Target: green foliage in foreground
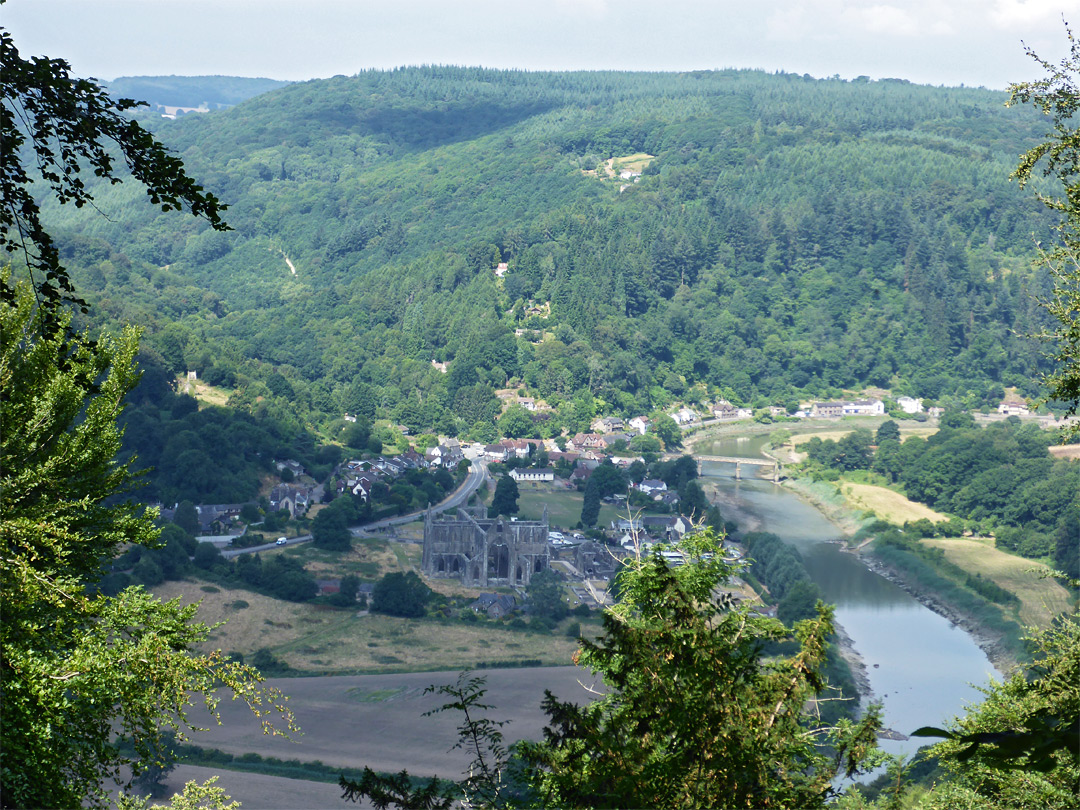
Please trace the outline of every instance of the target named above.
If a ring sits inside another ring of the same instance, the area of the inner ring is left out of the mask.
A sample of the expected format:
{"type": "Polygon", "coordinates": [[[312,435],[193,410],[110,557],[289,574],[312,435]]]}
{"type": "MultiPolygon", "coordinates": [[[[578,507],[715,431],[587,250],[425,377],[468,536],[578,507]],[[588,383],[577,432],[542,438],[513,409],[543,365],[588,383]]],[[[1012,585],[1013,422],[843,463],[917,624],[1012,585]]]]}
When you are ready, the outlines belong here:
{"type": "Polygon", "coordinates": [[[1016,810],[1031,808],[1067,810],[1080,806],[1080,614],[1074,611],[1049,629],[1036,632],[1030,641],[1036,651],[1035,662],[1027,672],[1018,672],[1003,683],[993,683],[983,691],[987,698],[945,729],[925,727],[917,730],[914,736],[947,738],[944,742],[921,749],[914,763],[891,767],[889,777],[879,777],[872,785],[847,794],[837,804],[837,810],[887,809],[916,807],[925,810],[1016,810]]]}
{"type": "Polygon", "coordinates": [[[1080,615],[1074,612],[1046,630],[1036,632],[1032,640],[1038,654],[1028,674],[1016,674],[1001,684],[994,684],[983,690],[987,699],[946,731],[921,728],[916,734],[949,737],[931,750],[939,759],[950,777],[932,791],[927,810],[955,808],[1039,807],[1045,810],[1072,810],[1080,798],[1080,615]]]}
{"type": "Polygon", "coordinates": [[[276,690],[263,690],[258,673],[217,653],[193,654],[191,648],[207,639],[210,629],[194,620],[197,607],[161,602],[136,586],[111,597],[91,589],[122,544],[153,545],[158,537],[151,514],[122,498],[134,483],[128,466],[114,460],[121,444],[116,418],[137,376],[133,363],[138,334],[132,329],[94,341],[68,332],[69,318],[60,314],[55,325],[40,319],[30,292],[22,285],[13,288],[13,301],[0,300],[0,418],[0,492],[4,498],[0,522],[0,590],[4,620],[0,625],[0,685],[3,695],[0,782],[4,807],[103,807],[102,783],[127,761],[112,742],[117,729],[134,738],[136,773],[156,756],[163,728],[187,728],[186,712],[194,694],[202,697],[213,711],[218,687],[229,687],[259,715],[278,709],[292,722],[276,690]]]}
{"type": "MultiPolygon", "coordinates": [[[[873,706],[859,723],[842,720],[830,728],[812,712],[813,699],[832,691],[820,674],[832,625],[831,609],[819,605],[817,617],[796,624],[794,655],[763,660],[761,645],[793,638],[784,625],[713,599],[714,592],[734,571],[719,557],[717,537],[708,529],[679,543],[687,564],[673,569],[658,555],[629,560],[620,576],[620,602],[603,615],[604,634],[594,642],[583,639],[578,661],[604,677],[607,693],[585,707],[561,702],[548,693],[543,705],[550,719],[543,741],[518,743],[514,751],[514,770],[497,725],[483,726],[471,712],[481,708],[482,681],[459,682],[460,691],[445,708],[468,709],[462,739],[478,758],[461,790],[479,806],[598,807],[823,807],[836,793],[836,777],[851,777],[881,761],[875,745],[880,713],[873,706]],[[527,784],[524,795],[515,788],[527,784]]],[[[368,777],[362,784],[343,781],[351,798],[379,797],[401,807],[441,806],[435,793],[392,793],[395,785],[368,777]]]]}

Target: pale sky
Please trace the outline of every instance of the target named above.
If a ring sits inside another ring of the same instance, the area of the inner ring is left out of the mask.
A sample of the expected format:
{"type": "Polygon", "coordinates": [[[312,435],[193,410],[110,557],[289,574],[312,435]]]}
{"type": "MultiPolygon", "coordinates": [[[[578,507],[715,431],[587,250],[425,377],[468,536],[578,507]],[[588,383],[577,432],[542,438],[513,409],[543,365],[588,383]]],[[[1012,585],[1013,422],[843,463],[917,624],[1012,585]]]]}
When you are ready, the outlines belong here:
{"type": "Polygon", "coordinates": [[[1039,68],[1024,54],[1022,40],[1045,58],[1056,62],[1068,53],[1062,17],[1080,28],[1080,0],[289,0],[10,0],[0,7],[0,24],[11,31],[21,54],[65,57],[80,75],[104,79],[135,75],[233,75],[298,80],[424,63],[531,69],[691,70],[737,67],[851,78],[859,75],[904,78],[919,83],[1003,88],[1010,82],[1040,77],[1039,68]]]}

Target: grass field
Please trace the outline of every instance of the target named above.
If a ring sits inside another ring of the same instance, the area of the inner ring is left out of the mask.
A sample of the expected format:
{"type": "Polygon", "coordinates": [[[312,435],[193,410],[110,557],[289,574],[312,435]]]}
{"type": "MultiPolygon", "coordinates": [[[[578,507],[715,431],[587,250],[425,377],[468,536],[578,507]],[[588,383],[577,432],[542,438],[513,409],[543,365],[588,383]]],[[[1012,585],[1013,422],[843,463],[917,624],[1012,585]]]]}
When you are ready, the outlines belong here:
{"type": "MultiPolygon", "coordinates": [[[[823,441],[831,439],[837,441],[855,430],[861,425],[855,425],[846,429],[836,429],[820,430],[804,433],[794,434],[791,441],[796,447],[816,437],[823,441]]],[[[901,442],[912,437],[918,437],[925,438],[936,433],[939,428],[920,425],[910,427],[900,424],[901,442]]]]}
{"type": "Polygon", "coordinates": [[[421,551],[416,543],[405,544],[374,538],[361,538],[353,541],[351,552],[330,551],[317,548],[312,543],[307,543],[261,552],[266,555],[279,553],[297,557],[317,579],[338,578],[352,572],[363,580],[376,580],[387,573],[411,570],[419,562],[421,551]]]}
{"type": "Polygon", "coordinates": [[[1041,563],[1004,552],[994,547],[992,538],[928,538],[921,541],[926,545],[942,549],[947,559],[970,573],[977,573],[1015,594],[1022,601],[1018,619],[1024,624],[1045,627],[1053,617],[1069,608],[1069,593],[1054,579],[1041,579],[1038,572],[1048,570],[1041,563]]]}
{"type": "Polygon", "coordinates": [[[1073,444],[1069,445],[1064,445],[1052,446],[1048,448],[1051,455],[1057,458],[1061,458],[1073,460],[1080,459],[1080,444],[1073,444]]]}
{"type": "MultiPolygon", "coordinates": [[[[580,522],[584,494],[574,490],[552,489],[531,489],[529,485],[519,485],[519,515],[522,519],[537,520],[541,517],[544,504],[548,505],[549,521],[552,527],[569,528],[580,522]]],[[[611,521],[627,517],[627,507],[602,504],[599,512],[598,525],[604,527],[609,526],[611,521]]],[[[653,514],[647,511],[642,514],[653,514]]]]}
{"type": "MultiPolygon", "coordinates": [[[[227,622],[214,631],[202,648],[241,652],[247,656],[264,646],[295,669],[303,671],[330,671],[427,670],[443,668],[473,668],[480,662],[507,662],[536,659],[548,664],[567,664],[577,647],[576,640],[559,634],[538,634],[516,631],[483,622],[475,624],[446,624],[334,609],[325,606],[285,602],[240,589],[225,589],[190,581],[165,583],[153,590],[164,599],[179,598],[184,605],[202,599],[198,619],[208,624],[227,622]]],[[[449,591],[467,591],[459,587],[449,587],[449,591]]]]}
{"type": "Polygon", "coordinates": [[[926,518],[933,522],[945,521],[949,518],[924,505],[909,500],[904,495],[884,487],[841,480],[840,487],[845,500],[852,509],[859,511],[873,511],[877,517],[898,525],[910,521],[926,518]]]}

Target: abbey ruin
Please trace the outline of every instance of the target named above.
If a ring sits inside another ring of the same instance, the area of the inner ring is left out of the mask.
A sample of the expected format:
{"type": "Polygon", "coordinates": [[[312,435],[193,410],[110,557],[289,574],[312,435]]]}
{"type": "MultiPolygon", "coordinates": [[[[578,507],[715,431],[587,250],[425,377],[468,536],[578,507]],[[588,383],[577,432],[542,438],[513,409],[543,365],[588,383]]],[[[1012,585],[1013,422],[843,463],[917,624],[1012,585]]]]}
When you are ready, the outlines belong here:
{"type": "Polygon", "coordinates": [[[532,575],[548,567],[550,559],[548,539],[548,515],[546,505],[540,521],[511,520],[503,517],[489,518],[485,506],[460,509],[457,517],[435,516],[429,512],[425,518],[422,569],[426,577],[459,578],[464,586],[485,587],[495,585],[528,585],[532,575]]]}

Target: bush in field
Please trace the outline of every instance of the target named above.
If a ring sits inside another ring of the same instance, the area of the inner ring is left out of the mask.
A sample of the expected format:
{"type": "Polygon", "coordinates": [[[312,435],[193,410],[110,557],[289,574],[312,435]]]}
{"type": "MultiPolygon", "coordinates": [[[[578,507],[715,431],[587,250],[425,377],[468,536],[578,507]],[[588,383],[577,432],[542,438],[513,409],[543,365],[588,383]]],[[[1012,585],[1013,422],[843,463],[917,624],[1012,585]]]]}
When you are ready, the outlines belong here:
{"type": "Polygon", "coordinates": [[[410,571],[406,573],[396,572],[385,575],[375,586],[373,590],[372,610],[390,615],[409,618],[424,616],[426,606],[432,597],[432,591],[419,577],[415,572],[410,571]]]}

